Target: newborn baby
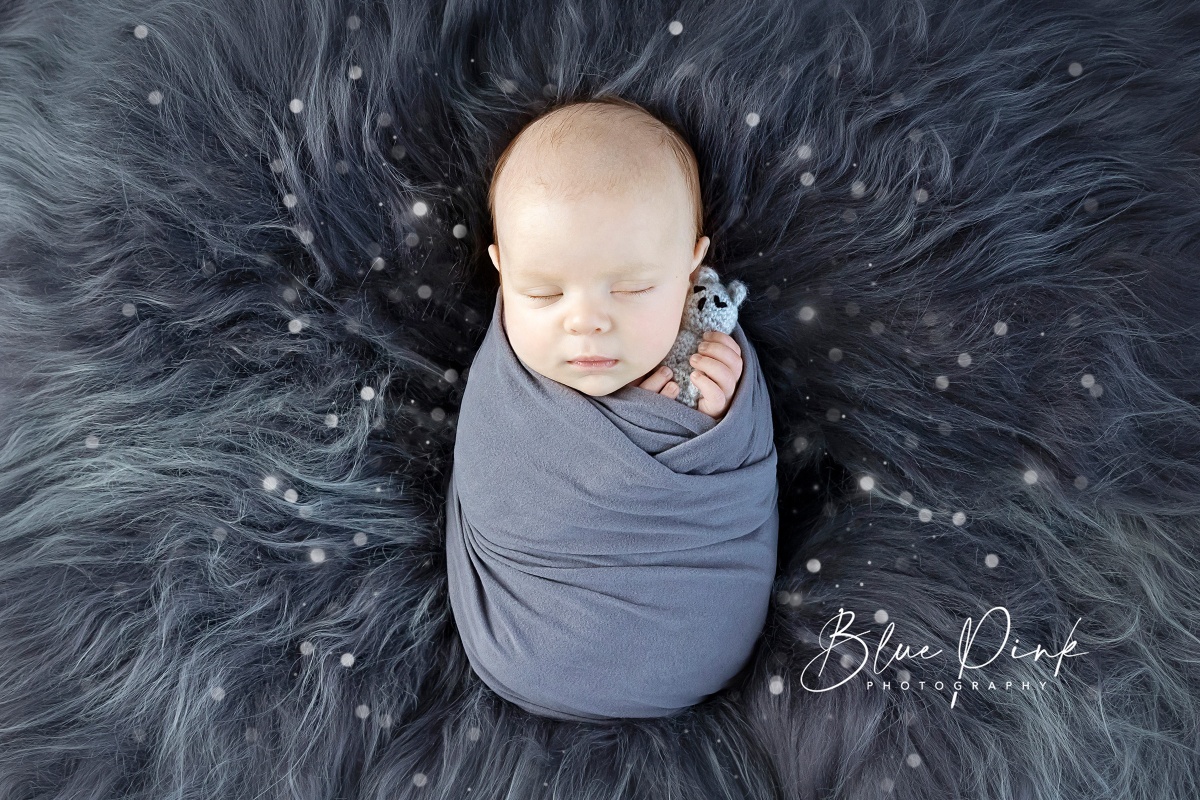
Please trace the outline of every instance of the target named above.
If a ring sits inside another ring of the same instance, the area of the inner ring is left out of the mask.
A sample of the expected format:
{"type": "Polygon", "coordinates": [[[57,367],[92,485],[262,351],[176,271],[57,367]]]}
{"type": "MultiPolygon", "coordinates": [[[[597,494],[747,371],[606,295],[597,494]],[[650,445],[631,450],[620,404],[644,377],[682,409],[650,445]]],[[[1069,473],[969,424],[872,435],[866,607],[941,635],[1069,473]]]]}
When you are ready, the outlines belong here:
{"type": "MultiPolygon", "coordinates": [[[[667,135],[671,132],[639,108],[621,105],[579,104],[566,110],[575,118],[563,122],[554,112],[530,124],[500,159],[488,199],[494,218],[494,242],[487,251],[500,276],[506,333],[515,353],[528,368],[591,396],[603,396],[630,384],[674,398],[680,390],[664,360],[679,332],[685,306],[711,240],[700,233],[703,218],[696,163],[689,147],[667,135]],[[625,111],[625,119],[611,119],[617,109],[625,111]],[[598,116],[592,105],[610,113],[598,116]]],[[[691,377],[701,393],[698,409],[719,421],[727,409],[742,371],[741,349],[732,336],[712,330],[691,360],[695,371],[691,377]]]]}
{"type": "Polygon", "coordinates": [[[711,337],[693,363],[701,400],[695,409],[674,399],[679,387],[658,366],[671,349],[710,240],[699,235],[702,215],[695,157],[681,136],[633,103],[596,101],[562,106],[528,124],[500,157],[489,194],[496,242],[488,250],[501,282],[488,331],[467,372],[447,493],[446,538],[448,591],[455,623],[473,671],[499,695],[535,714],[569,721],[671,716],[728,685],[746,664],[764,623],[775,573],[778,532],[776,453],[767,387],[755,351],[740,327],[711,337]]]}

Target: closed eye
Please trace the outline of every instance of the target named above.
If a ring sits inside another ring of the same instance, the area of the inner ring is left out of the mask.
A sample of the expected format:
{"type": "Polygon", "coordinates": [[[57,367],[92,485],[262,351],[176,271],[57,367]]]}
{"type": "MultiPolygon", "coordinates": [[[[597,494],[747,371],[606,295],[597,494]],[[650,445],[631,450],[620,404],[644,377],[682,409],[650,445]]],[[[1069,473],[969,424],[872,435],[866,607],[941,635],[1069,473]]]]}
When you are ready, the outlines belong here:
{"type": "MultiPolygon", "coordinates": [[[[637,295],[643,294],[650,291],[656,287],[649,287],[642,290],[632,291],[616,292],[619,293],[637,295]]],[[[524,295],[531,299],[549,299],[560,296],[560,294],[554,294],[552,295],[541,296],[535,295],[524,295]]]]}

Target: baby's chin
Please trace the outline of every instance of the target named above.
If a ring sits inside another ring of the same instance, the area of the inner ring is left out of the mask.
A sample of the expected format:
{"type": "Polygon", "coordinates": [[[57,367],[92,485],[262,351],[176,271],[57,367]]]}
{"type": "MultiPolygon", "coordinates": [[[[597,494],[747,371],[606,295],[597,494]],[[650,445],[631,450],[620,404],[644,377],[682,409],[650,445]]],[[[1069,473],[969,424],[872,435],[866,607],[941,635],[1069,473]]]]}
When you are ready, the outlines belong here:
{"type": "Polygon", "coordinates": [[[528,369],[558,383],[572,388],[582,393],[596,397],[606,396],[626,387],[638,386],[658,368],[658,362],[650,366],[631,367],[627,361],[622,360],[615,367],[601,371],[588,372],[564,363],[561,368],[556,365],[541,365],[547,368],[539,368],[521,359],[522,364],[528,369]]]}
{"type": "Polygon", "coordinates": [[[595,397],[607,396],[627,386],[635,385],[640,382],[641,375],[630,378],[627,370],[622,370],[618,368],[604,373],[569,375],[547,376],[582,393],[595,397]]]}
{"type": "Polygon", "coordinates": [[[631,383],[630,381],[606,375],[607,376],[595,376],[562,380],[560,382],[590,396],[597,397],[609,395],[631,383]]]}

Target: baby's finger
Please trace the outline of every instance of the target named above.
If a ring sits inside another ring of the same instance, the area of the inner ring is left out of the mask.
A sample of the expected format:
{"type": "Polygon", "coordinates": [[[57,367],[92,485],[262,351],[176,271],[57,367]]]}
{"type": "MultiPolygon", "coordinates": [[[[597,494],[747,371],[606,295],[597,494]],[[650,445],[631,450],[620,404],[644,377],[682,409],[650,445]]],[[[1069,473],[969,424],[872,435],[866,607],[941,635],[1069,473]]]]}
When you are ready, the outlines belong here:
{"type": "Polygon", "coordinates": [[[729,348],[722,345],[710,345],[700,352],[703,354],[715,359],[725,365],[733,372],[739,372],[743,366],[743,362],[741,356],[737,353],[729,348]]]}
{"type": "Polygon", "coordinates": [[[705,341],[717,343],[729,348],[735,353],[740,356],[741,352],[740,346],[734,337],[723,332],[714,330],[706,332],[704,339],[705,341]]]}
{"type": "Polygon", "coordinates": [[[741,362],[740,349],[736,349],[736,343],[731,338],[728,343],[721,341],[707,340],[698,346],[698,352],[714,358],[731,367],[740,366],[741,362]],[[729,343],[732,343],[732,348],[729,343]]]}
{"type": "Polygon", "coordinates": [[[663,389],[672,378],[672,372],[670,368],[665,365],[662,365],[648,376],[638,387],[643,388],[657,393],[663,389]]]}
{"type": "Polygon", "coordinates": [[[732,367],[715,358],[698,353],[693,355],[690,360],[693,369],[700,370],[715,382],[724,386],[731,386],[734,380],[732,367]]]}
{"type": "Polygon", "coordinates": [[[690,376],[694,385],[700,390],[701,396],[700,402],[705,405],[701,410],[711,415],[719,414],[725,408],[727,396],[723,389],[704,372],[695,372],[690,376]]]}
{"type": "Polygon", "coordinates": [[[710,380],[719,387],[723,395],[727,398],[732,397],[740,374],[740,370],[735,373],[721,373],[717,375],[701,372],[700,375],[710,380]]]}

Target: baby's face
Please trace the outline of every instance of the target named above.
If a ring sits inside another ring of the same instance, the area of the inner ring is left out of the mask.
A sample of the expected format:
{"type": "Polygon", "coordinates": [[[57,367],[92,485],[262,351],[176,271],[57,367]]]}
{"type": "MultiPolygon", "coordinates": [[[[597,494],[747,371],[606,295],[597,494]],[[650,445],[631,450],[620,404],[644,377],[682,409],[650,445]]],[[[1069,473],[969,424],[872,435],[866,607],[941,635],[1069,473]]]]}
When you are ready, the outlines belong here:
{"type": "Polygon", "coordinates": [[[614,196],[598,193],[571,200],[552,199],[539,192],[531,192],[496,206],[496,223],[504,254],[493,243],[489,248],[490,259],[501,274],[502,318],[512,350],[529,369],[592,396],[603,396],[644,379],[666,357],[680,330],[685,305],[710,241],[706,236],[693,243],[688,207],[656,197],[614,196]],[[615,361],[605,367],[588,367],[571,362],[579,356],[602,356],[615,361]]]}

